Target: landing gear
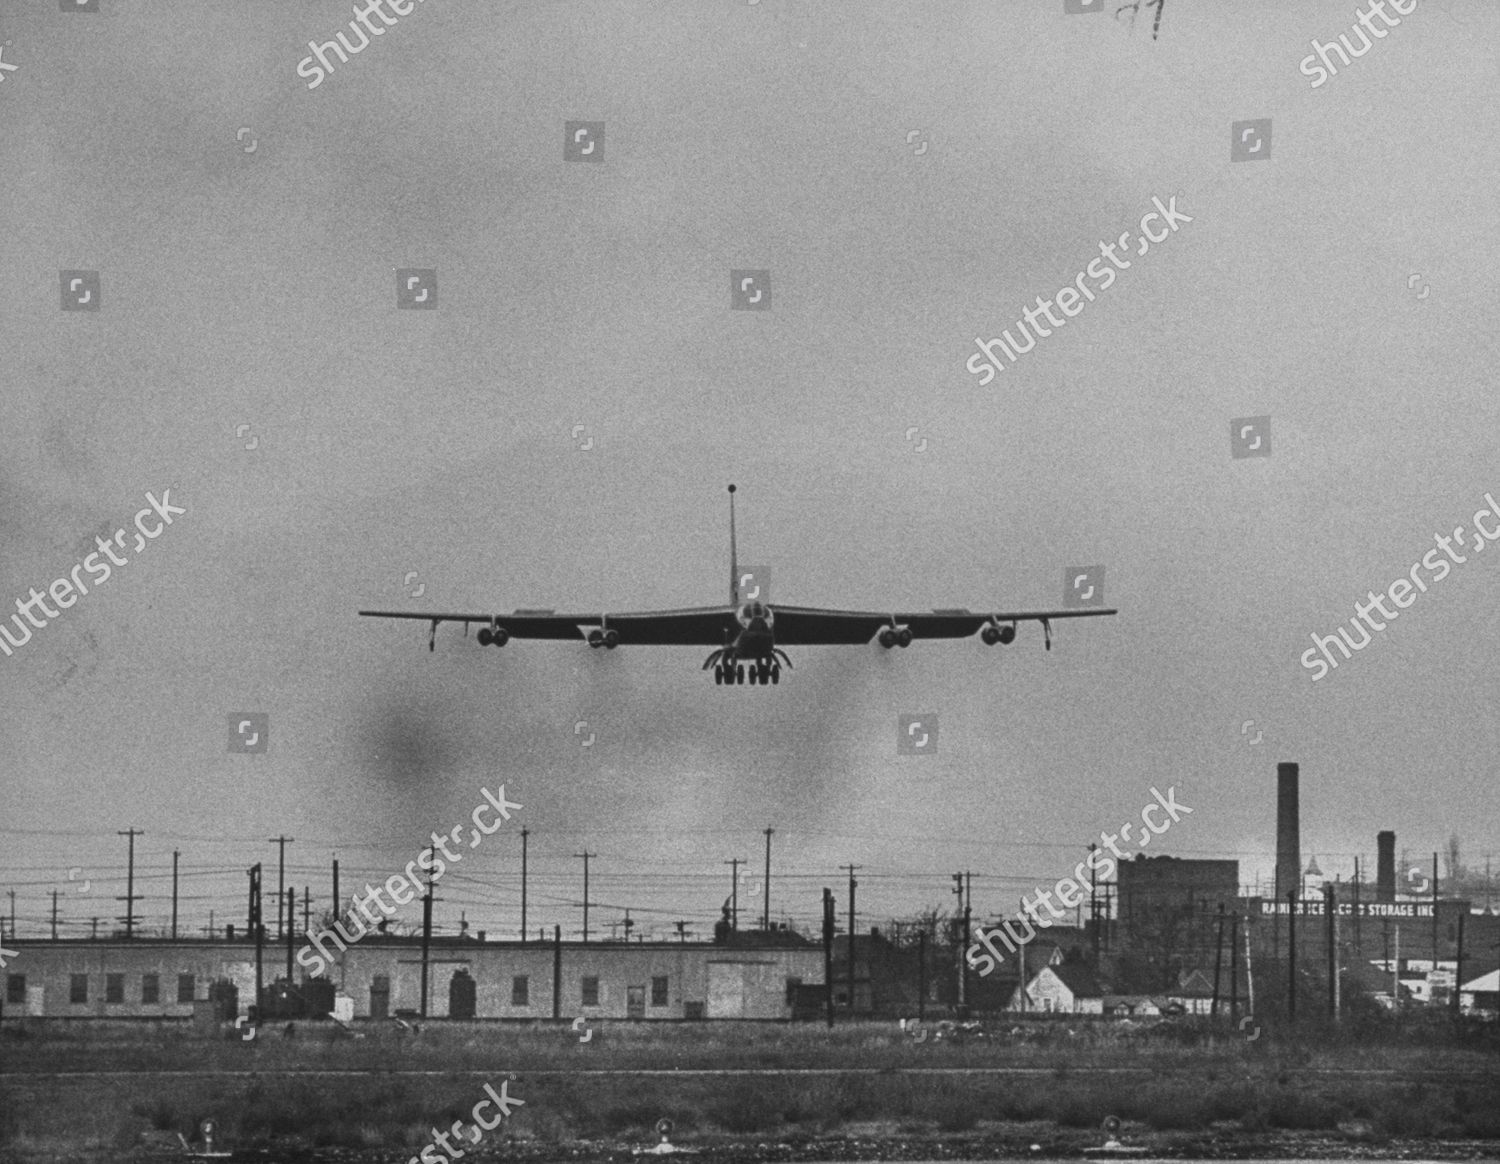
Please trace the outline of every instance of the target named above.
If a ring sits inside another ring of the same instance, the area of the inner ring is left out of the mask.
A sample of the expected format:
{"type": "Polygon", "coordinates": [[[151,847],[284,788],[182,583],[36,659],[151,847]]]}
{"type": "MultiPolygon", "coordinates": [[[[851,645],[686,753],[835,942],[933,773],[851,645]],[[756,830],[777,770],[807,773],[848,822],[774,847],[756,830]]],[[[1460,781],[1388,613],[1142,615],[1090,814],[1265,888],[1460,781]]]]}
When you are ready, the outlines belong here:
{"type": "MultiPolygon", "coordinates": [[[[779,684],[783,661],[791,665],[783,653],[778,650],[768,657],[751,659],[748,663],[738,661],[726,649],[712,653],[703,665],[704,671],[712,667],[716,685],[744,685],[747,681],[753,685],[762,686],[779,684]]],[[[601,642],[602,647],[609,644],[601,642]]]]}

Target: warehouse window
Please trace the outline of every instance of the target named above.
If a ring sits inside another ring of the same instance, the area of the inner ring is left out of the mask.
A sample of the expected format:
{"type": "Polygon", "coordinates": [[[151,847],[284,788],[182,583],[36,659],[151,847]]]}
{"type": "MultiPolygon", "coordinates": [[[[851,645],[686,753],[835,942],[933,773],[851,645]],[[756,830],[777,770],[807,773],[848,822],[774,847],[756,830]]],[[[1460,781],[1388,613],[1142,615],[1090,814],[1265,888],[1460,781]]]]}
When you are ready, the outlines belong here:
{"type": "Polygon", "coordinates": [[[17,1004],[24,1004],[26,999],[26,977],[22,974],[9,974],[7,980],[6,1002],[17,1004]]]}
{"type": "Polygon", "coordinates": [[[513,976],[511,1005],[524,1007],[529,1006],[529,981],[528,976],[522,975],[513,976]]]}
{"type": "Polygon", "coordinates": [[[668,1006],[669,988],[669,976],[652,976],[652,995],[651,1006],[668,1006]]]}
{"type": "Polygon", "coordinates": [[[190,1003],[194,1002],[195,978],[194,974],[178,974],[178,981],[177,1002],[182,1003],[190,1003]]]}
{"type": "Polygon", "coordinates": [[[124,973],[111,973],[106,975],[106,1003],[118,1004],[124,1002],[124,973]]]}
{"type": "Polygon", "coordinates": [[[88,998],[88,974],[71,974],[70,979],[70,1003],[75,1004],[87,1003],[88,998]]]}
{"type": "Polygon", "coordinates": [[[159,978],[157,974],[150,973],[142,975],[142,995],[141,1000],[143,1004],[157,1004],[159,1000],[159,978]]]}
{"type": "Polygon", "coordinates": [[[581,979],[582,1006],[599,1006],[599,980],[597,976],[588,976],[581,979]]]}

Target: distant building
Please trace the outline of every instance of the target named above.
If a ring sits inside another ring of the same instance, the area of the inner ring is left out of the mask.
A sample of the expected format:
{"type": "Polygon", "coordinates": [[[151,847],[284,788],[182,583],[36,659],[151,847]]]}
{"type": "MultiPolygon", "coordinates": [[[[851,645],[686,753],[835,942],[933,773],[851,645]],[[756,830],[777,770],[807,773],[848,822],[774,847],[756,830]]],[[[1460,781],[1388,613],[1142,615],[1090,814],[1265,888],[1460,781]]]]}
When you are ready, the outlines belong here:
{"type": "Polygon", "coordinates": [[[1162,1006],[1160,1002],[1146,995],[1106,994],[1102,1001],[1102,1013],[1107,1016],[1118,1018],[1135,1018],[1157,1016],[1162,1013],[1162,1006]]]}
{"type": "Polygon", "coordinates": [[[1138,853],[1135,859],[1120,862],[1118,868],[1118,919],[1125,934],[1155,924],[1164,913],[1215,914],[1221,904],[1227,912],[1235,911],[1238,901],[1239,862],[1231,860],[1191,860],[1168,856],[1148,857],[1138,853]]]}
{"type": "Polygon", "coordinates": [[[1463,984],[1460,988],[1460,1007],[1463,1013],[1478,1016],[1495,1017],[1500,1010],[1500,968],[1463,984]]]}
{"type": "Polygon", "coordinates": [[[1023,987],[1018,987],[1008,1010],[1049,1013],[1103,1014],[1104,1010],[1104,992],[1092,969],[1081,962],[1061,962],[1043,966],[1023,987]]]}
{"type": "MultiPolygon", "coordinates": [[[[1178,984],[1183,972],[1214,964],[1221,930],[1220,909],[1226,924],[1245,909],[1238,896],[1238,862],[1230,860],[1190,860],[1167,856],[1149,857],[1138,854],[1135,859],[1119,862],[1117,881],[1119,952],[1116,968],[1121,993],[1165,994],[1178,984]]],[[[1226,953],[1232,930],[1222,926],[1226,953]]]]}
{"type": "MultiPolygon", "coordinates": [[[[1183,1013],[1198,1015],[1211,1014],[1214,992],[1211,976],[1200,968],[1182,972],[1177,988],[1166,993],[1167,1001],[1181,1008],[1183,1013]]],[[[1228,1013],[1225,1008],[1229,998],[1227,976],[1220,986],[1225,992],[1220,998],[1221,1012],[1228,1013]]],[[[1248,990],[1238,996],[1242,1004],[1248,1003],[1248,990]]]]}
{"type": "MultiPolygon", "coordinates": [[[[427,960],[427,1016],[437,1018],[542,1019],[578,1016],[654,1020],[691,1019],[790,1019],[798,985],[823,982],[823,950],[789,934],[780,943],[724,947],[705,943],[527,943],[434,939],[427,960]]],[[[3,1016],[185,1018],[216,989],[236,995],[244,1012],[255,998],[255,948],[253,942],[138,940],[126,941],[14,941],[21,953],[4,974],[3,1016]]],[[[419,939],[371,936],[339,953],[323,989],[331,999],[334,987],[351,1000],[353,1017],[375,1019],[416,1014],[422,1009],[422,953],[419,939]]],[[[302,990],[310,980],[299,973],[296,991],[286,988],[284,948],[265,946],[262,968],[265,1005],[302,990]]]]}

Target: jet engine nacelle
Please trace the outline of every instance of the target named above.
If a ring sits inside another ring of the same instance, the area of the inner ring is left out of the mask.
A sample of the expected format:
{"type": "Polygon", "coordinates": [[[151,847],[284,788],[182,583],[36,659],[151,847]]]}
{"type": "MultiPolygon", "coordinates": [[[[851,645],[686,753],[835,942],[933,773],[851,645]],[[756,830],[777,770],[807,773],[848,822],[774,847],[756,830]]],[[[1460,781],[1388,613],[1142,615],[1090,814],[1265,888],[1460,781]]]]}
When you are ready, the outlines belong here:
{"type": "Polygon", "coordinates": [[[505,646],[510,637],[509,631],[502,627],[482,627],[477,634],[477,640],[482,645],[505,646]]]}
{"type": "Polygon", "coordinates": [[[879,634],[878,639],[881,646],[888,649],[898,646],[905,648],[910,645],[913,638],[911,630],[907,627],[896,628],[888,627],[882,629],[879,634]]]}
{"type": "Polygon", "coordinates": [[[981,639],[986,645],[1009,644],[1015,639],[1016,631],[1014,626],[999,626],[992,624],[988,624],[981,630],[981,639]]]}

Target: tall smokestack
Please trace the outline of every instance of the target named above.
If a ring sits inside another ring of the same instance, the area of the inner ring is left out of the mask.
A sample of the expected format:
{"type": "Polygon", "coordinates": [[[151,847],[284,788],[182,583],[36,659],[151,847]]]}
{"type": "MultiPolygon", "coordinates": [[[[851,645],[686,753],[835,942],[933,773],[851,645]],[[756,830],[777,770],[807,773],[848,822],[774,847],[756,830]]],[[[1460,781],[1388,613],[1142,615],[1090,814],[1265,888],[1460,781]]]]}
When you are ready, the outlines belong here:
{"type": "Polygon", "coordinates": [[[1280,762],[1277,767],[1277,848],[1275,872],[1275,893],[1278,901],[1285,900],[1287,894],[1300,886],[1300,847],[1298,798],[1299,768],[1296,762],[1280,762]]]}
{"type": "Polygon", "coordinates": [[[1395,901],[1396,891],[1395,858],[1395,832],[1388,830],[1377,833],[1377,867],[1376,898],[1378,902],[1390,903],[1395,901]]]}

